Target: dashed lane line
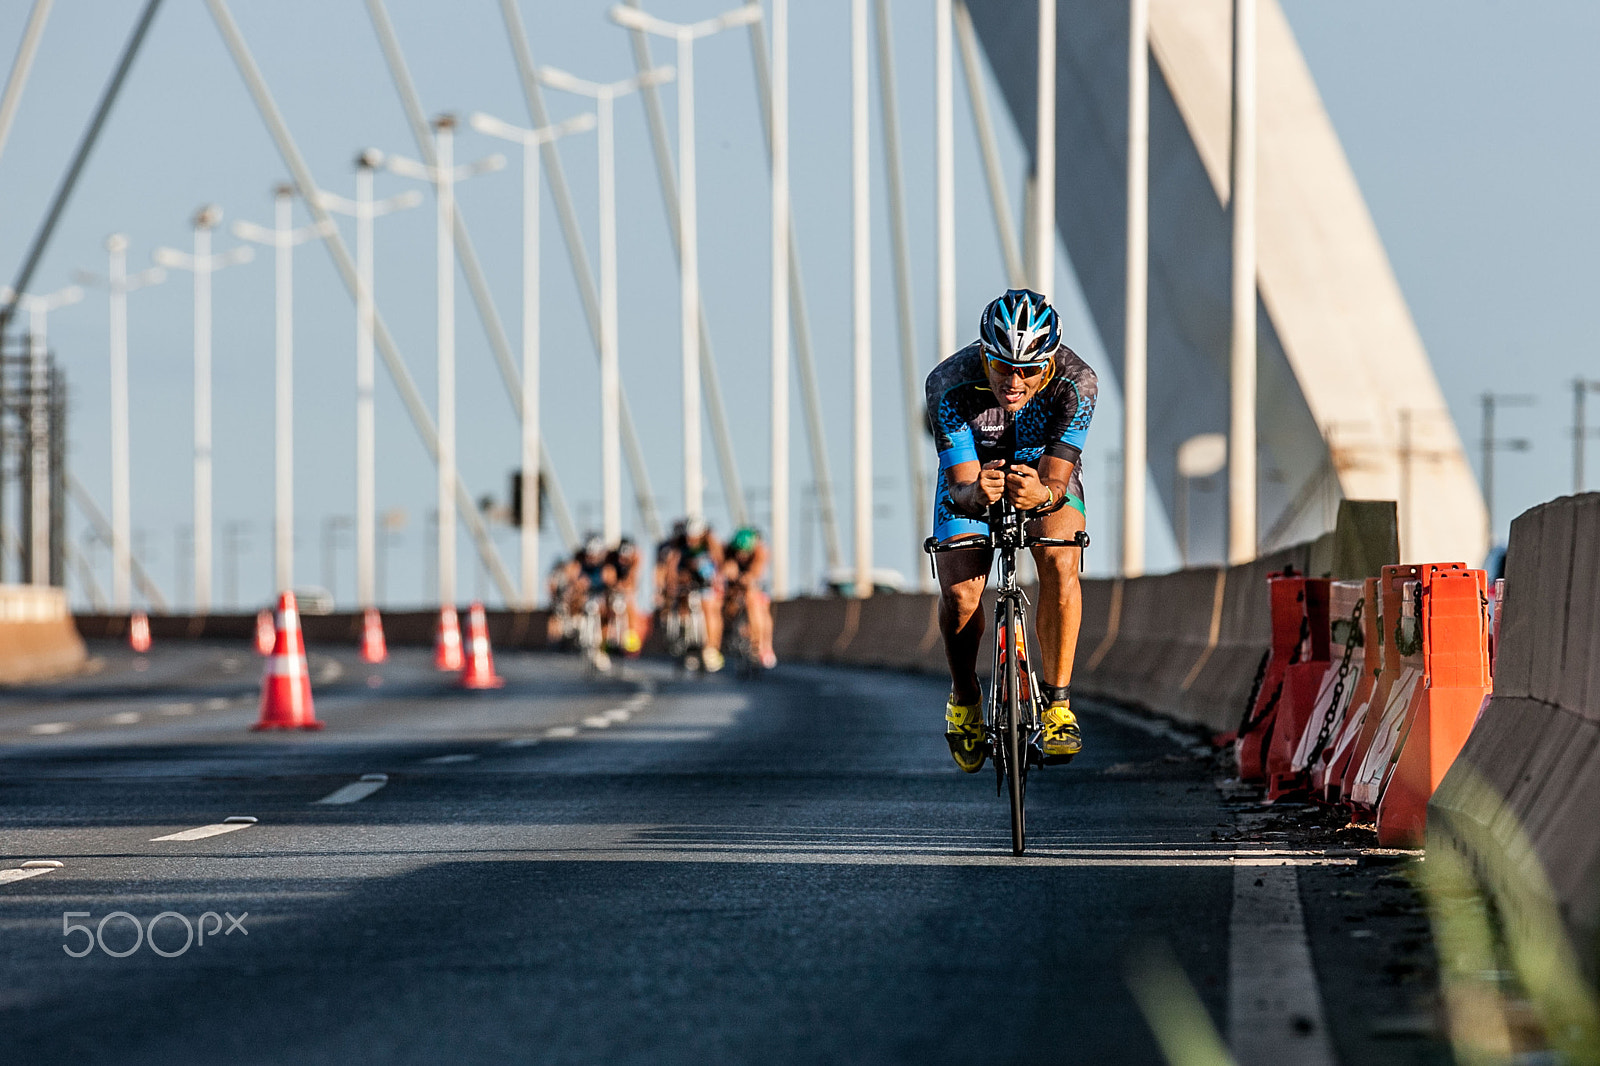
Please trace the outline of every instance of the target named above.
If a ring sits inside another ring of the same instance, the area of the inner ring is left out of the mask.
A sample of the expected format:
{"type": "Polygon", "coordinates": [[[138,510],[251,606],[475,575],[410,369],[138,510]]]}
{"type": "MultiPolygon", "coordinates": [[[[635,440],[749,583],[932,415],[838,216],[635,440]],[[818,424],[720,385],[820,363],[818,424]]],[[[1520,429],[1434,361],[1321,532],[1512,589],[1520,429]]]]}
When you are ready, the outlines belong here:
{"type": "Polygon", "coordinates": [[[142,715],[138,712],[129,711],[127,712],[121,712],[108,716],[106,720],[110,723],[116,725],[130,725],[135,724],[142,720],[142,715]]]}
{"type": "Polygon", "coordinates": [[[604,729],[609,728],[612,724],[612,720],[602,715],[594,715],[586,717],[582,721],[584,727],[592,729],[604,729]]]}
{"type": "Polygon", "coordinates": [[[336,805],[355,803],[371,795],[385,786],[388,781],[387,775],[380,773],[365,774],[357,781],[345,785],[319,800],[315,801],[317,804],[336,805]]]}
{"type": "Polygon", "coordinates": [[[422,760],[423,764],[441,765],[462,763],[474,761],[481,757],[475,753],[454,753],[427,758],[422,760]]]}
{"type": "Polygon", "coordinates": [[[545,736],[558,739],[575,737],[579,731],[578,727],[570,726],[556,726],[545,729],[545,736]]]}
{"type": "Polygon", "coordinates": [[[231,816],[220,823],[216,823],[152,838],[151,842],[172,841],[188,841],[197,840],[245,829],[257,823],[257,818],[249,816],[231,816]]]}
{"type": "Polygon", "coordinates": [[[18,868],[0,870],[0,885],[7,884],[46,874],[63,867],[63,862],[52,860],[32,860],[21,864],[18,868]]]}
{"type": "Polygon", "coordinates": [[[219,697],[208,699],[202,704],[204,709],[210,711],[220,711],[229,709],[231,702],[228,698],[219,697]]]}
{"type": "Polygon", "coordinates": [[[30,727],[29,732],[35,735],[54,735],[66,732],[74,728],[73,723],[61,722],[52,722],[48,723],[39,723],[30,727]]]}
{"type": "Polygon", "coordinates": [[[159,705],[157,709],[159,714],[166,716],[183,716],[193,714],[197,706],[191,702],[182,702],[180,703],[168,703],[159,705]]]}

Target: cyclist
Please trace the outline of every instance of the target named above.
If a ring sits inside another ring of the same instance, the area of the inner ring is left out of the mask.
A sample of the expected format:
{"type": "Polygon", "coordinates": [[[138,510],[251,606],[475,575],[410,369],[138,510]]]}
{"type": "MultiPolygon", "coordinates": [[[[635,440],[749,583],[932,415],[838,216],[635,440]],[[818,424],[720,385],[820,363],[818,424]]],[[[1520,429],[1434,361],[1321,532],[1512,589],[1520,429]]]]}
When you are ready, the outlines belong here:
{"type": "Polygon", "coordinates": [[[721,545],[712,534],[703,518],[693,516],[685,520],[682,534],[668,543],[664,559],[670,594],[665,609],[687,613],[689,593],[699,591],[706,637],[701,660],[706,671],[715,673],[722,668],[723,660],[720,650],[722,627],[722,600],[720,582],[723,553],[721,545]]]}
{"type": "Polygon", "coordinates": [[[614,587],[621,596],[627,616],[621,649],[629,655],[637,655],[642,647],[643,627],[635,604],[640,566],[640,554],[634,538],[624,535],[606,558],[614,576],[614,587]]]}
{"type": "MultiPolygon", "coordinates": [[[[591,533],[585,539],[574,559],[574,575],[570,585],[569,609],[575,617],[582,617],[590,601],[598,601],[602,633],[607,632],[610,624],[610,594],[616,583],[616,574],[610,563],[605,544],[599,535],[591,533]]],[[[603,667],[609,664],[603,644],[595,650],[596,664],[603,667]]]]}
{"type": "Polygon", "coordinates": [[[564,643],[571,640],[575,633],[576,621],[570,610],[570,587],[576,570],[573,557],[560,556],[552,563],[547,575],[547,593],[551,611],[547,626],[547,638],[551,644],[564,643]]]}
{"type": "MultiPolygon", "coordinates": [[[[1003,497],[1019,510],[1033,512],[1027,526],[1031,535],[1067,539],[1086,527],[1080,460],[1098,392],[1095,372],[1061,342],[1059,316],[1042,295],[1027,289],[1010,289],[989,304],[981,315],[979,339],[939,363],[926,379],[926,398],[939,458],[940,476],[934,512],[934,536],[943,543],[989,532],[981,516],[1003,497]]],[[[953,684],[946,708],[946,736],[955,763],[969,774],[982,768],[987,752],[976,662],[984,624],[980,605],[992,560],[992,551],[976,549],[941,556],[939,621],[953,684]]],[[[1071,709],[1069,689],[1081,616],[1078,549],[1054,547],[1033,549],[1039,575],[1039,600],[1036,623],[1042,653],[1043,747],[1047,761],[1075,756],[1082,748],[1081,730],[1071,709]]]]}
{"type": "Polygon", "coordinates": [[[737,590],[740,596],[728,595],[724,609],[725,624],[732,624],[737,599],[742,598],[751,642],[763,666],[769,670],[777,664],[772,647],[772,626],[770,602],[760,586],[769,562],[769,552],[759,531],[752,527],[744,527],[735,532],[728,544],[723,572],[726,586],[730,592],[737,590]]]}

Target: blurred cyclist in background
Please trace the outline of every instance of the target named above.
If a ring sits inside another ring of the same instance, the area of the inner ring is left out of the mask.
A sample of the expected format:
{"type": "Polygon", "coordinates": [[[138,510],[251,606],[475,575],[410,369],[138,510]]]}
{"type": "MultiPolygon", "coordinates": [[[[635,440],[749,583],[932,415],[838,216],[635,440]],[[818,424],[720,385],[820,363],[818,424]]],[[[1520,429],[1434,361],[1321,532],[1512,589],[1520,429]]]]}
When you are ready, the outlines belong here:
{"type": "Polygon", "coordinates": [[[688,613],[691,593],[698,591],[702,608],[706,640],[701,662],[708,673],[722,669],[721,641],[722,633],[722,597],[720,585],[723,550],[703,518],[692,516],[684,521],[682,534],[665,544],[663,561],[667,575],[667,595],[664,599],[664,609],[688,613]]]}
{"type": "Polygon", "coordinates": [[[728,592],[725,611],[725,623],[732,624],[741,599],[748,622],[750,639],[763,666],[769,670],[777,664],[772,645],[772,622],[770,601],[760,585],[768,568],[769,552],[759,531],[752,527],[745,527],[738,530],[729,541],[723,571],[728,592]]]}
{"type": "Polygon", "coordinates": [[[614,576],[614,587],[623,599],[627,618],[622,641],[622,650],[630,656],[639,654],[646,628],[636,605],[638,579],[641,568],[641,556],[637,545],[631,537],[624,535],[608,556],[607,561],[614,576]]]}

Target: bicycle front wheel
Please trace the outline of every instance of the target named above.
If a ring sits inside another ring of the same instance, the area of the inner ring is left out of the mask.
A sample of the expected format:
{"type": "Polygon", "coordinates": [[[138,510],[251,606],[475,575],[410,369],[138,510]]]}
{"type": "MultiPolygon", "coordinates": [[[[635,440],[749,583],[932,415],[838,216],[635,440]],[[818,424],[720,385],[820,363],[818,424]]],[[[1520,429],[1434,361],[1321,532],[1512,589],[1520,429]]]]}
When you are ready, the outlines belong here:
{"type": "Polygon", "coordinates": [[[1006,640],[1007,652],[1005,659],[1005,729],[1003,739],[1007,764],[1013,853],[1020,856],[1025,851],[1025,796],[1027,765],[1027,731],[1021,698],[1020,653],[1016,638],[1019,628],[1017,603],[1007,598],[1000,613],[1002,626],[996,638],[1006,640]]]}

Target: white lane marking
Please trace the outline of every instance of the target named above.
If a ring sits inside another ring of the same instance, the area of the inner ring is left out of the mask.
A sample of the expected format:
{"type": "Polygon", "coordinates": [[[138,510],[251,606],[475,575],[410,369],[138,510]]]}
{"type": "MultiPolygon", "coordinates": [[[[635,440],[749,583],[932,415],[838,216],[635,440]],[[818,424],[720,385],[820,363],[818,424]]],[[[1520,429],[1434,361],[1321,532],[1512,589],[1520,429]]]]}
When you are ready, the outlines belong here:
{"type": "Polygon", "coordinates": [[[18,868],[0,870],[0,884],[6,884],[46,874],[63,867],[63,863],[53,860],[34,860],[22,863],[18,868]]]}
{"type": "Polygon", "coordinates": [[[119,712],[108,717],[106,721],[116,725],[129,725],[138,723],[142,719],[142,715],[138,712],[119,712]]]}
{"type": "Polygon", "coordinates": [[[157,711],[164,716],[180,716],[192,714],[196,709],[196,705],[190,702],[160,704],[157,711]]]}
{"type": "Polygon", "coordinates": [[[192,841],[241,830],[256,824],[256,818],[248,816],[232,816],[220,823],[216,823],[152,838],[151,842],[164,841],[192,841]]]}
{"type": "Polygon", "coordinates": [[[545,731],[545,736],[553,738],[570,738],[576,736],[579,731],[576,727],[570,726],[557,726],[549,728],[545,731]]]}
{"type": "Polygon", "coordinates": [[[537,745],[541,742],[541,738],[535,737],[516,737],[503,742],[501,746],[509,748],[520,748],[533,746],[537,745]]]}
{"type": "Polygon", "coordinates": [[[315,680],[319,684],[326,684],[339,680],[344,674],[344,666],[336,660],[329,659],[317,663],[315,680]]]}
{"type": "Polygon", "coordinates": [[[628,720],[632,715],[632,711],[625,706],[604,711],[602,716],[608,720],[614,722],[623,722],[628,720]]]}
{"type": "Polygon", "coordinates": [[[379,773],[363,775],[360,780],[345,785],[319,800],[314,802],[319,804],[336,805],[355,803],[371,795],[386,786],[388,780],[387,775],[379,773]]]}
{"type": "Polygon", "coordinates": [[[1295,866],[1282,859],[1269,859],[1259,853],[1241,851],[1234,865],[1234,888],[1230,935],[1229,986],[1229,1043],[1239,1066],[1273,1066],[1290,1062],[1307,1066],[1334,1066],[1336,1060],[1332,1051],[1306,935],[1295,866]]]}
{"type": "Polygon", "coordinates": [[[433,757],[422,760],[423,763],[436,765],[462,763],[478,760],[479,755],[468,753],[456,753],[433,757]]]}
{"type": "Polygon", "coordinates": [[[608,728],[612,725],[612,721],[607,717],[599,715],[587,717],[583,719],[583,725],[588,728],[595,729],[604,729],[608,728]]]}
{"type": "Polygon", "coordinates": [[[74,724],[65,722],[38,723],[30,727],[29,732],[35,735],[53,735],[63,733],[72,729],[74,724]]]}
{"type": "Polygon", "coordinates": [[[219,711],[228,709],[230,706],[230,700],[226,698],[219,698],[206,699],[203,704],[204,709],[210,711],[219,711]]]}

